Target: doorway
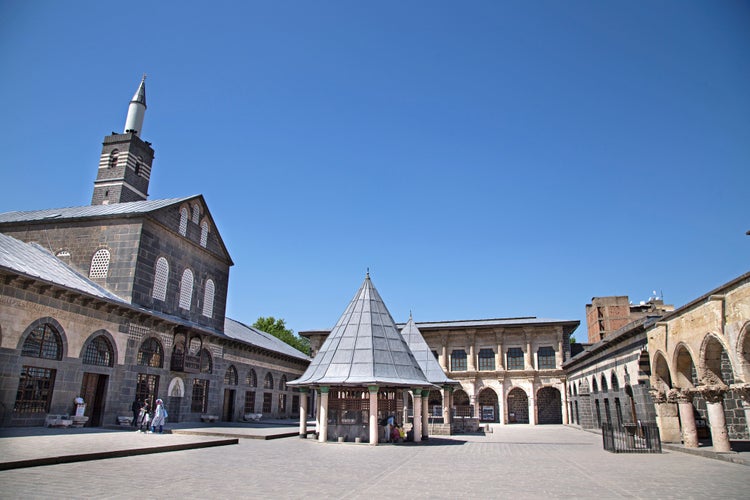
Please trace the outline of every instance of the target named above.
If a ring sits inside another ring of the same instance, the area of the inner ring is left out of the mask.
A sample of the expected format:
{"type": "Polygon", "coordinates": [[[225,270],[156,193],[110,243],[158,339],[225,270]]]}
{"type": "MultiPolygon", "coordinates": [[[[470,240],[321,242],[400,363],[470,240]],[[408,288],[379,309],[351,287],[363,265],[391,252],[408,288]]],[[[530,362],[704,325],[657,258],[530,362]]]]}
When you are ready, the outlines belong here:
{"type": "Polygon", "coordinates": [[[89,417],[86,426],[98,427],[103,424],[104,405],[106,396],[106,390],[109,376],[107,375],[92,373],[84,373],[81,388],[81,396],[84,400],[86,406],[84,415],[89,417]]]}
{"type": "Polygon", "coordinates": [[[233,419],[234,411],[235,389],[224,389],[224,401],[223,408],[222,421],[231,422],[233,419]]]}

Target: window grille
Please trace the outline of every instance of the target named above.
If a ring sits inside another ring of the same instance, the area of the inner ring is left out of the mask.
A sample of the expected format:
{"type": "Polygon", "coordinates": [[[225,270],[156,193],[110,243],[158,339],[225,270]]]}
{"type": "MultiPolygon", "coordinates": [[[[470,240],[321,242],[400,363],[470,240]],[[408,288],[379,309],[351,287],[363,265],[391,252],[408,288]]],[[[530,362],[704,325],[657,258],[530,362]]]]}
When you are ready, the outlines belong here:
{"type": "Polygon", "coordinates": [[[156,263],[153,292],[152,297],[158,300],[166,301],[166,296],[169,273],[169,266],[168,262],[164,257],[160,257],[156,263]]]}
{"type": "Polygon", "coordinates": [[[491,371],[495,370],[495,352],[491,349],[480,349],[478,357],[478,363],[480,371],[491,371]]]}
{"type": "Polygon", "coordinates": [[[182,276],[180,290],[179,305],[181,308],[189,310],[191,306],[192,293],[193,289],[193,284],[194,280],[192,271],[189,269],[185,269],[182,276]]]}
{"type": "Polygon", "coordinates": [[[56,329],[48,323],[37,325],[30,333],[24,343],[22,350],[22,356],[58,360],[62,359],[62,341],[60,336],[56,329]]]}
{"type": "Polygon", "coordinates": [[[179,233],[183,236],[185,236],[187,232],[188,214],[188,209],[184,207],[180,210],[179,233]]]}
{"type": "Polygon", "coordinates": [[[114,355],[113,348],[108,339],[101,335],[93,339],[87,346],[82,361],[85,364],[100,366],[111,367],[113,363],[114,355]]]}
{"type": "Polygon", "coordinates": [[[201,374],[202,373],[212,374],[212,359],[210,354],[208,350],[202,349],[200,352],[201,374]]]}
{"type": "Polygon", "coordinates": [[[191,412],[202,413],[207,412],[208,404],[209,381],[201,379],[194,379],[191,404],[191,412]]]}
{"type": "Polygon", "coordinates": [[[244,413],[255,413],[255,391],[245,391],[245,396],[244,413]]]}
{"type": "Polygon", "coordinates": [[[543,347],[540,347],[537,353],[538,369],[555,369],[556,365],[554,348],[547,346],[543,347]]]}
{"type": "Polygon", "coordinates": [[[56,370],[29,366],[23,366],[21,371],[14,409],[18,413],[47,413],[49,409],[54,387],[56,370]]]}
{"type": "Polygon", "coordinates": [[[213,280],[208,279],[205,286],[204,295],[203,308],[202,312],[203,316],[211,318],[213,314],[214,299],[215,291],[215,286],[213,280]]]}
{"type": "Polygon", "coordinates": [[[522,348],[509,348],[507,352],[507,370],[524,370],[524,354],[522,348]]]}
{"type": "Polygon", "coordinates": [[[201,225],[200,244],[203,248],[207,246],[208,232],[209,229],[208,224],[205,220],[201,225]]]}
{"type": "Polygon", "coordinates": [[[287,395],[285,394],[279,394],[278,403],[278,412],[283,416],[286,412],[286,407],[287,395]]]}
{"type": "Polygon", "coordinates": [[[148,402],[150,408],[154,408],[159,386],[159,377],[160,376],[142,373],[138,373],[137,377],[136,392],[136,397],[143,402],[148,402]]]}
{"type": "Polygon", "coordinates": [[[89,278],[105,278],[107,277],[110,260],[110,252],[106,249],[99,249],[94,254],[91,260],[89,278]]]}
{"type": "Polygon", "coordinates": [[[197,224],[199,222],[200,216],[200,205],[196,204],[192,206],[192,222],[197,224]]]}
{"type": "Polygon", "coordinates": [[[267,374],[264,380],[264,388],[267,389],[273,389],[273,377],[271,373],[267,373],[267,374]]]}
{"type": "Polygon", "coordinates": [[[224,380],[224,385],[237,385],[238,379],[237,372],[234,366],[230,365],[225,373],[224,380]]]}
{"type": "Polygon", "coordinates": [[[461,349],[452,351],[451,358],[451,371],[467,371],[467,356],[465,350],[461,349]]]}
{"type": "Polygon", "coordinates": [[[266,414],[270,414],[272,410],[272,393],[268,392],[264,392],[263,395],[263,406],[262,411],[266,414]]]}
{"type": "Polygon", "coordinates": [[[141,366],[148,366],[156,368],[162,368],[163,352],[161,344],[154,338],[152,337],[145,340],[141,345],[138,352],[137,364],[141,366]]]}
{"type": "Polygon", "coordinates": [[[254,370],[250,369],[247,376],[246,380],[246,384],[250,386],[251,387],[257,387],[257,376],[254,370]]]}

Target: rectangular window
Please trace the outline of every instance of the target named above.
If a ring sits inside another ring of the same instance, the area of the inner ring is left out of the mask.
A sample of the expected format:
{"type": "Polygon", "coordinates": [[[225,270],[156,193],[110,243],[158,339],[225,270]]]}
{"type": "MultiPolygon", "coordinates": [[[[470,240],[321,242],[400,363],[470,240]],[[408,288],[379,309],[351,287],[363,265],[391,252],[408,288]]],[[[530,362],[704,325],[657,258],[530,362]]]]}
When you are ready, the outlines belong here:
{"type": "Polygon", "coordinates": [[[49,409],[54,387],[56,370],[27,366],[23,366],[21,373],[14,407],[14,411],[18,413],[47,413],[49,409]]]}
{"type": "Polygon", "coordinates": [[[286,411],[286,407],[287,395],[285,394],[279,394],[278,405],[278,411],[281,416],[285,415],[286,411]]]}
{"type": "Polygon", "coordinates": [[[491,349],[487,348],[485,349],[480,349],[478,357],[478,369],[481,371],[495,371],[495,352],[491,349]]]}
{"type": "MultiPolygon", "coordinates": [[[[292,409],[291,407],[292,414],[298,414],[300,410],[300,396],[296,394],[295,393],[292,397],[292,409]]],[[[303,397],[307,397],[304,394],[303,397]]]]}
{"type": "Polygon", "coordinates": [[[522,348],[509,348],[507,352],[507,370],[524,370],[524,354],[522,348]]]}
{"type": "Polygon", "coordinates": [[[262,410],[264,414],[270,414],[272,410],[272,393],[268,392],[264,392],[263,395],[263,410],[262,410]]]}
{"type": "Polygon", "coordinates": [[[245,398],[244,413],[255,413],[255,391],[245,391],[245,398]]]}
{"type": "Polygon", "coordinates": [[[208,401],[209,381],[201,379],[194,379],[191,404],[191,411],[197,413],[207,413],[208,401]]]}
{"type": "Polygon", "coordinates": [[[451,371],[467,371],[467,356],[465,350],[461,349],[459,350],[454,350],[451,355],[451,371]]]}
{"type": "Polygon", "coordinates": [[[159,376],[141,373],[137,374],[136,395],[139,401],[143,401],[148,402],[151,408],[153,408],[157,396],[159,385],[159,376]]]}
{"type": "Polygon", "coordinates": [[[537,354],[538,362],[538,369],[555,369],[556,365],[555,358],[555,353],[554,348],[550,347],[540,347],[537,354]]]}

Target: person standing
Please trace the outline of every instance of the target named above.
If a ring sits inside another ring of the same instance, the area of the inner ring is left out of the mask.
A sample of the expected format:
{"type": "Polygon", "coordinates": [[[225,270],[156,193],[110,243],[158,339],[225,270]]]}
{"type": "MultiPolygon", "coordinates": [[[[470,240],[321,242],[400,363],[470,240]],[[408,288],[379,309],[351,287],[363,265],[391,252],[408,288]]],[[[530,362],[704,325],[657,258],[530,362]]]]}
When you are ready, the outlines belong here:
{"type": "Polygon", "coordinates": [[[152,433],[156,432],[156,428],[158,427],[158,432],[161,433],[163,432],[163,426],[165,422],[168,415],[163,403],[162,399],[156,399],[156,407],[151,425],[151,431],[152,433]]]}
{"type": "Polygon", "coordinates": [[[141,407],[141,403],[138,397],[136,396],[131,406],[131,408],[133,416],[132,424],[130,424],[134,427],[138,427],[138,419],[141,407]]]}
{"type": "Polygon", "coordinates": [[[149,424],[151,417],[149,412],[150,408],[148,402],[145,400],[139,412],[138,421],[138,432],[147,432],[149,428],[149,424]]]}

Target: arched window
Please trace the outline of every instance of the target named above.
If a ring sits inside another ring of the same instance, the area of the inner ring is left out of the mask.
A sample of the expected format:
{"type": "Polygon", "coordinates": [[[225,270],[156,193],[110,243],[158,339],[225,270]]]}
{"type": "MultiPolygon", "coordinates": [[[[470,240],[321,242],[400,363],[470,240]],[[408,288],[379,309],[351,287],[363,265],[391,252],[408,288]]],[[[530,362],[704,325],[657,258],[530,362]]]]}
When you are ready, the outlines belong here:
{"type": "Polygon", "coordinates": [[[205,286],[203,306],[202,315],[211,318],[213,314],[214,299],[215,291],[215,286],[213,280],[208,279],[205,286]]]}
{"type": "Polygon", "coordinates": [[[594,393],[598,392],[598,386],[597,381],[595,376],[592,380],[592,392],[594,393]]]}
{"type": "Polygon", "coordinates": [[[99,249],[94,254],[91,260],[89,278],[105,278],[107,277],[110,260],[110,252],[106,249],[99,249]]]}
{"type": "Polygon", "coordinates": [[[619,390],[619,382],[617,377],[614,371],[611,375],[611,388],[614,392],[619,390]]]}
{"type": "Polygon", "coordinates": [[[462,349],[452,350],[451,357],[451,371],[467,371],[467,356],[465,350],[462,349]]]}
{"type": "Polygon", "coordinates": [[[169,274],[169,265],[167,260],[163,257],[157,258],[152,296],[152,297],[158,300],[164,301],[166,298],[167,287],[169,274]]]}
{"type": "Polygon", "coordinates": [[[179,233],[183,236],[185,236],[187,231],[188,215],[188,210],[186,207],[182,207],[180,210],[179,233]]]}
{"type": "Polygon", "coordinates": [[[230,365],[225,373],[224,380],[224,385],[237,385],[238,379],[237,371],[233,365],[230,365]]]}
{"type": "Polygon", "coordinates": [[[192,206],[192,222],[197,224],[199,222],[200,216],[200,207],[197,203],[192,206]]]}
{"type": "Polygon", "coordinates": [[[141,366],[147,366],[155,368],[162,368],[163,362],[163,350],[161,345],[157,339],[150,337],[142,343],[138,351],[137,364],[141,366]]]}
{"type": "Polygon", "coordinates": [[[279,390],[284,391],[288,390],[287,389],[287,377],[284,375],[282,375],[282,376],[279,383],[279,390]]]}
{"type": "Polygon", "coordinates": [[[251,387],[257,387],[257,377],[256,373],[254,369],[250,369],[250,370],[247,375],[246,382],[247,385],[251,387]]]}
{"type": "Polygon", "coordinates": [[[108,163],[109,168],[113,168],[117,166],[119,154],[119,149],[115,149],[111,151],[109,158],[109,165],[108,163]]]}
{"type": "Polygon", "coordinates": [[[273,385],[274,383],[272,374],[269,371],[266,376],[264,382],[264,388],[267,389],[273,389],[273,385]]]}
{"type": "Polygon", "coordinates": [[[490,371],[495,370],[495,354],[493,350],[489,348],[480,349],[478,356],[478,369],[481,371],[490,371]]]}
{"type": "Polygon", "coordinates": [[[208,223],[207,221],[203,221],[200,226],[201,228],[200,240],[200,244],[203,248],[207,246],[208,233],[209,229],[208,223]]]}
{"type": "Polygon", "coordinates": [[[62,340],[60,335],[56,329],[48,323],[44,323],[37,326],[30,332],[23,345],[22,352],[22,356],[58,360],[62,360],[62,340]]]}
{"type": "Polygon", "coordinates": [[[212,373],[212,359],[210,353],[205,349],[200,350],[200,357],[201,373],[205,373],[210,374],[212,373]]]}
{"type": "Polygon", "coordinates": [[[193,284],[194,280],[192,271],[189,269],[185,269],[182,276],[180,290],[179,305],[181,308],[189,310],[191,306],[192,293],[193,289],[193,284]]]}
{"type": "Polygon", "coordinates": [[[114,356],[114,350],[109,340],[104,335],[100,335],[95,338],[87,345],[83,356],[82,363],[84,364],[109,367],[113,366],[114,356]]]}

